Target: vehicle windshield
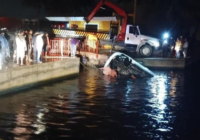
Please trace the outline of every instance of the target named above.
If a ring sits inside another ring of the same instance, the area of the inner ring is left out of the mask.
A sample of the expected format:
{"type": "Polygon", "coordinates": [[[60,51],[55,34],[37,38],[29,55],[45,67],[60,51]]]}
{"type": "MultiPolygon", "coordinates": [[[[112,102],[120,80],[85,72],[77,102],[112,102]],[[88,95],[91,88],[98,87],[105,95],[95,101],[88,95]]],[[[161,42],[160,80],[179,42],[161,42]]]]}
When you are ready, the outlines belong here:
{"type": "Polygon", "coordinates": [[[129,31],[129,33],[136,35],[139,35],[139,32],[137,27],[135,26],[130,26],[129,31]]]}

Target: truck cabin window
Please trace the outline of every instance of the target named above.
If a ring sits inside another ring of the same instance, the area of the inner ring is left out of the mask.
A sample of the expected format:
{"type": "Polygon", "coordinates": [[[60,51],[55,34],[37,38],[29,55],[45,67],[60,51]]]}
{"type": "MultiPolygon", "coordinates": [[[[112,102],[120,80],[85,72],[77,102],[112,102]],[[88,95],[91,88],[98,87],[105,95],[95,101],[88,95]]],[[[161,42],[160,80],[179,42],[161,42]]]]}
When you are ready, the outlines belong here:
{"type": "Polygon", "coordinates": [[[139,35],[139,33],[137,27],[132,27],[134,26],[130,27],[129,28],[129,33],[133,34],[137,36],[139,35]]]}
{"type": "Polygon", "coordinates": [[[98,25],[92,24],[88,24],[86,25],[85,26],[85,31],[96,32],[98,31],[98,25]]]}

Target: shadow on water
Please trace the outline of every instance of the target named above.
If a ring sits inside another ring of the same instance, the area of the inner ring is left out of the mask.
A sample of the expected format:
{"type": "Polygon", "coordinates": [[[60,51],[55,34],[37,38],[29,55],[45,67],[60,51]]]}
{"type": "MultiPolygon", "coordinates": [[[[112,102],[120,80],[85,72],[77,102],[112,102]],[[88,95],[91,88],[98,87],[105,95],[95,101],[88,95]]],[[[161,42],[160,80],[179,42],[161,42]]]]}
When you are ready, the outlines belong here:
{"type": "Polygon", "coordinates": [[[115,79],[102,75],[102,73],[93,68],[83,69],[79,77],[58,82],[35,88],[0,98],[0,139],[7,140],[48,140],[71,139],[89,139],[114,140],[145,139],[160,140],[171,139],[176,140],[191,139],[195,139],[199,138],[200,115],[198,107],[200,104],[199,100],[198,83],[200,76],[198,72],[200,69],[196,67],[193,67],[184,71],[155,71],[156,76],[152,78],[134,80],[130,78],[119,77],[115,79]]]}

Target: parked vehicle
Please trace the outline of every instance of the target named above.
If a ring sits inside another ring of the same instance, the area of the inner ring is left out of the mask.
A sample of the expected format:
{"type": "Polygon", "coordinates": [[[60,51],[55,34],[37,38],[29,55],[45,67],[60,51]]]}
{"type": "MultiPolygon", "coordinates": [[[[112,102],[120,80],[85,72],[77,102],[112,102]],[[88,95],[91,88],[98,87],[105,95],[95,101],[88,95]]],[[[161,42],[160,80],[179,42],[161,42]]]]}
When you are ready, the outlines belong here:
{"type": "MultiPolygon", "coordinates": [[[[139,28],[139,26],[127,25],[127,16],[126,12],[118,7],[107,0],[100,0],[100,1],[93,10],[89,16],[84,18],[87,23],[89,22],[100,8],[101,6],[106,5],[114,9],[119,15],[123,17],[123,21],[120,33],[117,35],[116,42],[122,42],[124,48],[136,51],[140,56],[147,57],[151,56],[155,50],[159,49],[161,45],[160,44],[159,39],[141,34],[139,28]]],[[[103,45],[102,43],[101,45],[103,45]]]]}

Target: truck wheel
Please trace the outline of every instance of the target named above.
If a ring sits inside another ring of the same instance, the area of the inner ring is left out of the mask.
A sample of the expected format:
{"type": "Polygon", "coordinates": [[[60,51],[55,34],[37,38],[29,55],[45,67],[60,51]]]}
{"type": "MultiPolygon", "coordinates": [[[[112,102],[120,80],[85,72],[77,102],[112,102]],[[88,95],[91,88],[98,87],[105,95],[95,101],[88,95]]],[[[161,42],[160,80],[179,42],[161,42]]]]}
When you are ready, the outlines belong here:
{"type": "Polygon", "coordinates": [[[139,50],[139,54],[144,57],[148,57],[152,55],[153,51],[152,47],[148,44],[146,44],[142,46],[139,50]]]}

